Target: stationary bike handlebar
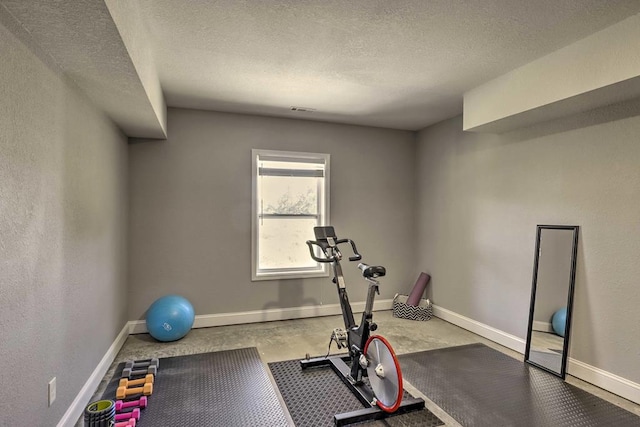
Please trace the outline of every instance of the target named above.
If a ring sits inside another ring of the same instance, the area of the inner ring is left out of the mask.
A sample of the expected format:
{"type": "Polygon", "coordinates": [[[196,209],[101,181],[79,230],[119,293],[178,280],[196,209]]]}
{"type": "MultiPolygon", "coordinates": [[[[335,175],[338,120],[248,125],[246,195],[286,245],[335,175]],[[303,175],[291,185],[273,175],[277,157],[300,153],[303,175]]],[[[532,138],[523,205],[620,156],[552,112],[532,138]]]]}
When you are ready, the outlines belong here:
{"type": "Polygon", "coordinates": [[[349,239],[338,239],[330,243],[326,240],[317,241],[309,240],[305,242],[308,245],[311,257],[317,262],[324,263],[331,263],[340,260],[340,256],[335,255],[340,253],[337,249],[339,244],[350,243],[354,256],[349,257],[349,261],[358,261],[362,259],[362,257],[358,252],[355,243],[349,239]],[[325,256],[324,258],[317,257],[314,251],[314,246],[319,246],[325,256]],[[326,250],[331,247],[336,248],[333,255],[329,255],[326,250]]]}

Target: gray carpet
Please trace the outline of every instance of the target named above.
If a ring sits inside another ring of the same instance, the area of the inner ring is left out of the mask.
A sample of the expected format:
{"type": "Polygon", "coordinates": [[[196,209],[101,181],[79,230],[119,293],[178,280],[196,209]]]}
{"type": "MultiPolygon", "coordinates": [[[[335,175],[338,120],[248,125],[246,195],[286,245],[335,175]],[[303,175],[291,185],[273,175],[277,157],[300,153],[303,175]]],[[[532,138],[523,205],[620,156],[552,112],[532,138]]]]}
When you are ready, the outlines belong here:
{"type": "MultiPolygon", "coordinates": [[[[148,398],[148,407],[142,411],[142,417],[137,425],[141,427],[181,426],[190,427],[217,426],[223,427],[289,426],[278,397],[256,348],[245,348],[233,350],[165,358],[160,359],[160,368],[155,379],[153,395],[148,398]]],[[[116,388],[124,364],[120,364],[103,395],[103,399],[114,400],[116,388]]]]}
{"type": "Polygon", "coordinates": [[[526,426],[536,427],[547,426],[587,427],[616,426],[640,426],[640,417],[565,382],[553,375],[505,355],[482,344],[474,344],[403,355],[399,356],[404,378],[465,427],[526,426]]]}

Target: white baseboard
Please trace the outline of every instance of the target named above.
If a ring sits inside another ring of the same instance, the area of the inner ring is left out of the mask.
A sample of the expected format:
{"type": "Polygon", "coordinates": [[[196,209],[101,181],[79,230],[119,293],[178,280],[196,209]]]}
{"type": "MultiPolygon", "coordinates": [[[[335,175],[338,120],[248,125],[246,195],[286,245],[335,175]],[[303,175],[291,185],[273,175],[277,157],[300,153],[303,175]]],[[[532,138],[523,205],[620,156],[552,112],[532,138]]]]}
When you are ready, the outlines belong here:
{"type": "Polygon", "coordinates": [[[441,307],[433,305],[434,315],[439,318],[481,336],[520,353],[524,354],[526,344],[524,339],[512,335],[487,325],[461,315],[441,307]]]}
{"type": "MultiPolygon", "coordinates": [[[[572,358],[568,358],[567,373],[574,377],[594,385],[607,391],[622,397],[635,403],[640,405],[640,385],[621,377],[572,358]]],[[[509,334],[451,311],[434,305],[434,315],[439,318],[497,343],[520,353],[524,354],[526,344],[525,340],[509,334]]]]}
{"type": "Polygon", "coordinates": [[[108,370],[111,364],[124,344],[130,333],[129,321],[123,328],[105,354],[78,394],[57,425],[59,427],[65,427],[74,426],[83,414],[85,409],[104,376],[108,370]]]}
{"type": "Polygon", "coordinates": [[[580,379],[612,393],[622,397],[635,403],[640,405],[640,384],[633,382],[621,377],[569,357],[567,369],[567,373],[572,376],[580,379]]]}
{"type": "MultiPolygon", "coordinates": [[[[307,306],[291,308],[286,308],[215,314],[199,315],[195,316],[193,328],[201,328],[219,326],[264,322],[335,315],[341,314],[341,308],[339,304],[327,304],[325,305],[307,306]]],[[[131,327],[130,334],[148,333],[145,320],[129,321],[131,327]]],[[[391,310],[393,299],[387,299],[383,300],[375,300],[374,311],[385,310],[391,310]]],[[[364,310],[365,302],[355,302],[351,304],[353,312],[360,312],[364,310]]]]}

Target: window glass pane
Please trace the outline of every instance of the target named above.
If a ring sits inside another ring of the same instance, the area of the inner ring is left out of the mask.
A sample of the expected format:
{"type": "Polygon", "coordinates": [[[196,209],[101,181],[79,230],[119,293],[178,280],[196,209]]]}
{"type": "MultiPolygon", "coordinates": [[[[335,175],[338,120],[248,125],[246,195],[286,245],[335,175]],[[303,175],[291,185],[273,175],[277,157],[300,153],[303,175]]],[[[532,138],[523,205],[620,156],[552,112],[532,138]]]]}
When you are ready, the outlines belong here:
{"type": "Polygon", "coordinates": [[[260,176],[260,180],[261,204],[261,213],[268,214],[309,214],[316,215],[318,212],[318,186],[321,182],[322,178],[300,177],[260,176]]]}
{"type": "Polygon", "coordinates": [[[314,239],[313,228],[317,223],[316,218],[264,218],[259,221],[259,269],[315,268],[317,264],[310,256],[306,241],[314,239]]]}

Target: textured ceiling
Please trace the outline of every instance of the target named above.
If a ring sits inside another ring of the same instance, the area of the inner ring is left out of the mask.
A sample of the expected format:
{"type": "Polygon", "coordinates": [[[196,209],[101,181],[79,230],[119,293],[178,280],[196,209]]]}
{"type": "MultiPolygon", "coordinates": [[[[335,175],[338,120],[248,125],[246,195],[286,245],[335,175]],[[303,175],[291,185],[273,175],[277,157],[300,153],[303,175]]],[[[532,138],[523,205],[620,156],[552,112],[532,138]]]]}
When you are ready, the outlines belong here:
{"type": "MultiPolygon", "coordinates": [[[[350,0],[268,0],[208,0],[105,0],[111,7],[116,5],[123,14],[129,7],[141,20],[151,54],[168,106],[250,113],[415,130],[461,113],[463,93],[497,76],[640,12],[640,0],[350,0]],[[316,112],[291,112],[290,106],[314,108],[316,112]]],[[[107,8],[104,0],[0,0],[6,9],[79,85],[123,127],[135,126],[134,119],[141,86],[132,61],[114,23],[105,22],[107,8]]]]}
{"type": "Polygon", "coordinates": [[[415,130],[462,112],[462,94],[475,86],[606,27],[640,11],[640,0],[433,0],[355,1],[317,0],[241,1],[237,0],[207,1],[140,0],[140,7],[147,20],[150,39],[168,105],[184,107],[278,115],[415,130]],[[313,113],[289,112],[290,105],[315,108],[313,113]]]}

